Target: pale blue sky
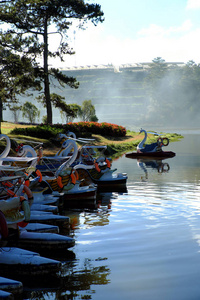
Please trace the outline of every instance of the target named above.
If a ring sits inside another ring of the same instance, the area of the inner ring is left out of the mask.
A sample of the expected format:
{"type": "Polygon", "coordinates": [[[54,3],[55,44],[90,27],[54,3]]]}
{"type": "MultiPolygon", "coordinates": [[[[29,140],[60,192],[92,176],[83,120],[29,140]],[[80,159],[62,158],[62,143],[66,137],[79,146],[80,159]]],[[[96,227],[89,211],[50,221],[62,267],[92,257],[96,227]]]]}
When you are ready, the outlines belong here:
{"type": "Polygon", "coordinates": [[[105,16],[105,21],[97,26],[89,25],[86,31],[76,30],[76,34],[71,33],[71,46],[76,50],[76,55],[72,57],[67,57],[65,63],[62,63],[62,67],[75,65],[78,66],[84,65],[105,64],[111,63],[117,65],[128,63],[136,63],[150,61],[156,57],[159,56],[168,61],[179,61],[186,62],[193,59],[196,63],[200,63],[200,0],[98,0],[88,0],[89,3],[96,3],[100,4],[105,16]]]}

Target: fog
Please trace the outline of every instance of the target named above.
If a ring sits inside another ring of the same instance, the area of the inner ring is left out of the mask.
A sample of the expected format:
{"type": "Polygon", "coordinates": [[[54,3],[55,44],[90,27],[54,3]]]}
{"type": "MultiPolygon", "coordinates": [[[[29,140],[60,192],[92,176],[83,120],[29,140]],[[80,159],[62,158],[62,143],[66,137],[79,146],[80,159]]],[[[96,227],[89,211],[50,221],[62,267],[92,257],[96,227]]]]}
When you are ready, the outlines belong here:
{"type": "MultiPolygon", "coordinates": [[[[66,75],[76,77],[80,84],[79,89],[73,89],[69,87],[61,88],[55,82],[51,87],[51,93],[57,93],[64,97],[67,104],[75,103],[81,105],[84,100],[91,100],[96,109],[96,115],[100,122],[106,122],[121,125],[131,130],[137,130],[142,127],[147,129],[158,130],[167,128],[184,129],[199,128],[199,115],[200,95],[198,82],[178,71],[169,72],[158,80],[151,88],[144,84],[149,73],[148,69],[128,67],[118,68],[109,67],[111,68],[100,68],[64,71],[66,75]]],[[[43,115],[46,115],[46,109],[34,100],[36,93],[32,98],[20,97],[20,102],[31,101],[40,109],[40,119],[35,122],[41,123],[43,115]]],[[[62,121],[59,109],[53,109],[53,123],[65,123],[64,118],[62,121]]],[[[9,121],[13,121],[13,115],[7,108],[3,114],[4,120],[9,121]]],[[[20,115],[19,115],[19,122],[29,122],[20,115]]],[[[81,121],[77,119],[73,121],[81,121]]]]}

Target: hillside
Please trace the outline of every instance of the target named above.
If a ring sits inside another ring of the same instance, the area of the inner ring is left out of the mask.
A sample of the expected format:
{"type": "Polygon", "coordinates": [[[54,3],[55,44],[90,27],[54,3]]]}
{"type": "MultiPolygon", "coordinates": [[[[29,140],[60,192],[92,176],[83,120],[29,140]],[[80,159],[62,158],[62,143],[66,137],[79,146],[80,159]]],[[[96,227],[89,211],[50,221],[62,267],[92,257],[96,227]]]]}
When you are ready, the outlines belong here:
{"type": "MultiPolygon", "coordinates": [[[[80,84],[78,89],[73,89],[69,87],[60,88],[54,81],[51,81],[51,93],[55,93],[59,94],[65,98],[67,104],[75,103],[81,105],[84,100],[92,100],[92,103],[95,107],[97,116],[100,122],[107,122],[125,126],[131,129],[134,125],[140,127],[140,121],[143,117],[145,113],[146,103],[146,98],[147,96],[143,87],[143,79],[145,75],[145,72],[140,70],[137,71],[133,68],[123,68],[122,71],[114,72],[113,66],[109,68],[101,69],[93,69],[71,70],[62,71],[63,73],[70,77],[75,77],[80,84]]],[[[53,123],[62,123],[60,113],[58,109],[53,109],[53,123]]],[[[4,113],[4,120],[13,122],[12,115],[7,109],[4,113]]],[[[33,92],[33,96],[28,98],[23,97],[19,98],[21,102],[30,101],[31,103],[37,94],[33,92]]],[[[42,116],[46,114],[46,110],[37,102],[37,106],[40,110],[40,121],[41,123],[42,116]]],[[[19,121],[23,121],[20,115],[19,121]]]]}
{"type": "MultiPolygon", "coordinates": [[[[180,68],[179,69],[169,68],[166,76],[155,73],[156,83],[152,85],[148,91],[144,84],[144,80],[149,73],[147,68],[129,66],[120,68],[117,70],[110,66],[95,67],[91,68],[69,69],[62,72],[69,77],[75,77],[80,84],[79,89],[73,89],[67,86],[61,88],[55,80],[50,79],[51,87],[51,93],[56,93],[64,97],[67,104],[71,104],[75,103],[81,106],[84,100],[91,100],[96,110],[96,115],[100,123],[105,122],[121,125],[132,131],[138,131],[141,127],[148,130],[161,131],[168,131],[175,132],[179,129],[195,128],[199,128],[199,89],[198,78],[190,79],[190,74],[185,75],[184,70],[180,68]],[[150,89],[152,95],[152,89],[154,96],[150,97],[150,89]]],[[[34,103],[40,109],[40,119],[35,121],[39,123],[42,122],[42,117],[46,115],[46,110],[44,106],[34,100],[37,95],[36,93],[29,97],[20,97],[21,102],[29,101],[34,103]]],[[[62,119],[59,109],[53,109],[53,123],[65,123],[66,119],[62,119]]],[[[2,118],[6,121],[14,122],[12,114],[9,110],[5,110],[2,118]]],[[[23,119],[19,111],[19,122],[28,122],[28,119],[23,119]]],[[[75,119],[75,122],[81,120],[75,119]]]]}
{"type": "MultiPolygon", "coordinates": [[[[123,69],[122,71],[115,73],[113,68],[108,69],[102,69],[65,71],[64,73],[68,76],[76,77],[80,83],[80,87],[76,90],[67,87],[61,94],[66,97],[68,103],[76,103],[81,105],[82,101],[87,100],[91,100],[96,110],[96,114],[100,122],[107,122],[127,126],[133,126],[133,123],[137,123],[141,118],[141,114],[145,114],[144,110],[147,96],[143,87],[143,79],[146,73],[139,71],[135,71],[132,69],[123,69]]],[[[59,93],[59,90],[55,91],[59,93]]]]}

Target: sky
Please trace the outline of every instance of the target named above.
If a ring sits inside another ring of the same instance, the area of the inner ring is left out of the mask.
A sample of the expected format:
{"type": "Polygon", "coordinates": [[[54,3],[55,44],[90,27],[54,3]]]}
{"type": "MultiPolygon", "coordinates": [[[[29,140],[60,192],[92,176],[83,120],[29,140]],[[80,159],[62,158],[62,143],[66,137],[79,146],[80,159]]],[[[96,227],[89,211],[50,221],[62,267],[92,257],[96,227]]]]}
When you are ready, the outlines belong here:
{"type": "MultiPolygon", "coordinates": [[[[200,64],[200,0],[103,0],[88,0],[89,3],[96,3],[100,5],[104,13],[105,21],[95,26],[89,22],[87,29],[83,30],[73,27],[69,35],[69,43],[77,53],[72,56],[67,55],[63,63],[57,62],[57,66],[64,68],[73,66],[102,65],[112,64],[118,66],[122,64],[131,64],[145,62],[150,62],[157,57],[161,57],[167,62],[182,62],[186,63],[190,60],[200,64]]],[[[53,44],[56,45],[54,36],[53,44]]]]}

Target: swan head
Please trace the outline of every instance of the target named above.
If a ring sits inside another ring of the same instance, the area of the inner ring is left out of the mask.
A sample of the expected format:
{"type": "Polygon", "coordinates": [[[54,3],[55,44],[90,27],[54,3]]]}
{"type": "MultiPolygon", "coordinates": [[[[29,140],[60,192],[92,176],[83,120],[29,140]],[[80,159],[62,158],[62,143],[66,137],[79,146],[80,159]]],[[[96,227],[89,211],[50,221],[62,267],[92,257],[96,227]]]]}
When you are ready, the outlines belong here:
{"type": "Polygon", "coordinates": [[[146,131],[145,130],[141,128],[139,132],[139,134],[143,132],[146,133],[146,131]]]}
{"type": "Polygon", "coordinates": [[[59,133],[57,134],[55,139],[58,141],[63,140],[61,139],[66,139],[67,138],[65,134],[59,133]]]}
{"type": "Polygon", "coordinates": [[[62,144],[62,148],[66,148],[68,146],[69,142],[69,140],[64,140],[64,142],[62,144]]]}
{"type": "Polygon", "coordinates": [[[76,139],[76,136],[74,132],[67,131],[69,132],[66,133],[67,137],[71,137],[75,139],[76,139]]]}

